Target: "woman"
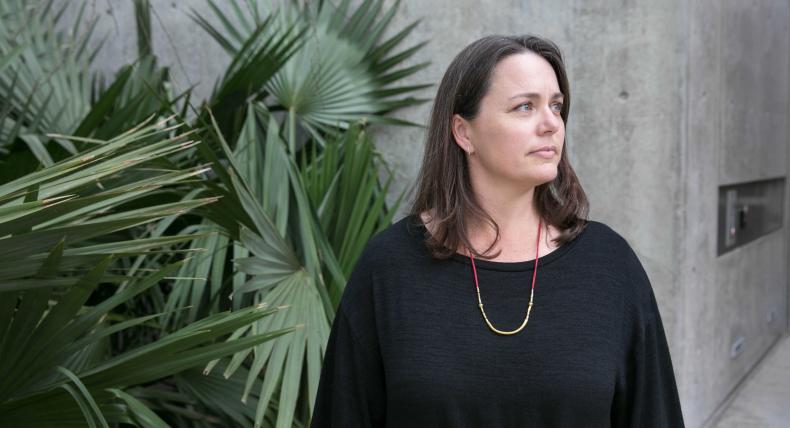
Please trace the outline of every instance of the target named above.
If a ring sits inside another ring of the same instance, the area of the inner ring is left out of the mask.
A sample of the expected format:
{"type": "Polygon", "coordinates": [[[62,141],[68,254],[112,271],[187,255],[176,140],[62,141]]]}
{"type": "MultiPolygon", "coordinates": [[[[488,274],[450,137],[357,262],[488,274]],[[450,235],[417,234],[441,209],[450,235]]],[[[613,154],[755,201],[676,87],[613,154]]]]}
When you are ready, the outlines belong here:
{"type": "Polygon", "coordinates": [[[587,220],[588,202],[563,149],[571,95],[562,58],[553,42],[533,36],[514,37],[489,36],[470,44],[452,61],[440,84],[432,114],[413,213],[370,241],[346,286],[329,339],[312,422],[313,427],[683,427],[682,415],[665,335],[651,285],[635,253],[621,236],[602,223],[587,220]]]}

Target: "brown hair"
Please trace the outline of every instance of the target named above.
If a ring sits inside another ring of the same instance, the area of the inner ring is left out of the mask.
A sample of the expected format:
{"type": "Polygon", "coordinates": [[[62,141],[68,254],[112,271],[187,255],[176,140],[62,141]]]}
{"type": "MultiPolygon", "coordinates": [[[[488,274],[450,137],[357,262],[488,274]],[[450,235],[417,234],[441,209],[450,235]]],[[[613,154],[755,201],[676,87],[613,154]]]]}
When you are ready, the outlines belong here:
{"type": "MultiPolygon", "coordinates": [[[[446,70],[437,92],[428,130],[423,161],[418,179],[417,192],[410,214],[419,216],[423,211],[431,214],[432,233],[425,242],[435,258],[446,258],[452,255],[460,245],[472,249],[474,256],[483,257],[494,247],[499,238],[499,226],[474,198],[465,153],[455,142],[451,126],[453,114],[457,114],[470,121],[477,115],[481,100],[489,89],[491,76],[496,65],[507,56],[525,52],[533,52],[545,59],[554,70],[564,101],[561,111],[563,122],[567,125],[570,102],[570,90],[564,64],[559,49],[552,41],[535,36],[488,36],[475,41],[460,52],[446,70]],[[496,233],[496,239],[482,254],[473,249],[467,234],[467,227],[477,220],[482,220],[490,224],[496,233]]],[[[586,196],[567,157],[567,150],[563,149],[558,166],[558,174],[554,180],[536,187],[534,196],[538,213],[545,222],[560,230],[560,235],[553,240],[558,245],[571,241],[584,229],[589,207],[586,196]]]]}

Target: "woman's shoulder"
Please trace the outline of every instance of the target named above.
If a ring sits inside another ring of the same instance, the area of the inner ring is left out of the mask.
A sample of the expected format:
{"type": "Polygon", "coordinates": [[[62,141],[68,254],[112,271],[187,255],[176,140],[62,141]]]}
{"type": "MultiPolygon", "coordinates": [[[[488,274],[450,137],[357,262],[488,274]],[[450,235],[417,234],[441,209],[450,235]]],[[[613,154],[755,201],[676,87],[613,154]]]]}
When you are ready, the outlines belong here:
{"type": "Polygon", "coordinates": [[[376,269],[386,268],[406,258],[420,257],[424,254],[422,250],[425,237],[425,228],[417,216],[407,215],[374,235],[367,243],[357,264],[376,269]]]}
{"type": "Polygon", "coordinates": [[[644,278],[644,270],[635,250],[624,235],[604,222],[592,220],[588,220],[580,243],[581,251],[586,261],[601,268],[617,277],[628,278],[630,283],[634,277],[644,278]]]}
{"type": "Polygon", "coordinates": [[[596,221],[589,221],[588,225],[591,239],[589,247],[591,251],[604,257],[597,257],[602,262],[601,267],[607,266],[607,270],[622,280],[622,284],[633,293],[632,297],[638,300],[645,300],[653,293],[649,278],[634,248],[629,243],[626,237],[605,223],[596,221]]]}
{"type": "Polygon", "coordinates": [[[394,277],[405,269],[411,269],[420,261],[416,259],[426,252],[419,252],[425,229],[416,217],[410,215],[399,220],[377,233],[369,240],[361,254],[357,260],[344,289],[341,306],[345,307],[348,314],[353,314],[361,308],[371,306],[376,294],[380,292],[379,288],[386,285],[388,278],[394,277]]]}
{"type": "Polygon", "coordinates": [[[619,232],[604,222],[593,220],[587,220],[584,233],[584,236],[589,246],[593,246],[596,250],[600,250],[604,248],[618,255],[622,255],[623,251],[627,252],[633,250],[627,239],[619,232]]]}
{"type": "Polygon", "coordinates": [[[374,235],[368,243],[370,250],[383,250],[395,246],[408,246],[414,243],[414,241],[424,235],[425,228],[417,216],[412,214],[408,214],[374,235]]]}

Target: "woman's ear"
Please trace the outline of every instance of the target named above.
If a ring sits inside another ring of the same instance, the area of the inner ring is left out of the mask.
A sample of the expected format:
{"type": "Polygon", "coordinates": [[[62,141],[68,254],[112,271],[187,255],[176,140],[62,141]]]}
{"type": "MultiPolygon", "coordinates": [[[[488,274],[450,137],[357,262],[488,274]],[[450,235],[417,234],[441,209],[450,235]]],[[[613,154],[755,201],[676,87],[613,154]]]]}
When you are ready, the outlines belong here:
{"type": "Polygon", "coordinates": [[[474,147],[472,143],[470,123],[458,114],[454,114],[452,118],[452,130],[455,142],[460,148],[470,155],[474,154],[474,147]]]}

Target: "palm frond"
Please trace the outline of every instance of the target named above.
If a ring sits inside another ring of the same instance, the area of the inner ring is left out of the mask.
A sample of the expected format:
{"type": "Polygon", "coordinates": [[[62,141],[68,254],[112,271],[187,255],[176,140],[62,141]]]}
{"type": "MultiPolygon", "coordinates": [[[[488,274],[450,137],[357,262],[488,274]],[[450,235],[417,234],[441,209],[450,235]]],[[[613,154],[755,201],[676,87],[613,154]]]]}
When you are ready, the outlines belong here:
{"type": "MultiPolygon", "coordinates": [[[[116,395],[111,390],[150,382],[258,344],[294,330],[289,328],[228,342],[215,342],[220,338],[237,329],[280,311],[280,309],[255,306],[231,313],[218,313],[173,333],[157,341],[109,359],[76,375],[96,402],[105,405],[116,395]]],[[[10,426],[60,424],[53,421],[62,421],[64,415],[54,415],[44,409],[58,408],[67,414],[76,410],[62,386],[66,380],[52,372],[52,367],[75,351],[73,343],[103,339],[103,334],[92,331],[100,320],[113,308],[158,283],[178,268],[178,264],[173,264],[154,274],[140,279],[121,293],[79,315],[72,313],[77,304],[69,291],[53,308],[58,309],[62,303],[71,310],[59,312],[57,321],[74,320],[52,330],[51,338],[47,342],[47,352],[40,354],[24,353],[37,356],[13,364],[3,361],[4,365],[14,366],[21,374],[5,373],[3,386],[0,391],[0,414],[10,426]]],[[[108,264],[104,264],[87,276],[82,286],[74,288],[84,299],[88,291],[97,285],[101,272],[108,264]]],[[[43,318],[47,325],[57,325],[56,320],[45,314],[43,318]]],[[[49,295],[41,294],[38,299],[49,299],[49,295]]],[[[10,328],[15,328],[16,315],[10,328]]],[[[33,344],[43,343],[42,337],[33,344]]],[[[20,352],[30,350],[23,346],[20,352]]]]}
{"type": "MultiPolygon", "coordinates": [[[[44,145],[46,132],[72,133],[90,109],[93,75],[89,70],[94,52],[87,49],[95,26],[90,23],[82,28],[82,21],[85,17],[85,4],[80,8],[73,26],[68,32],[55,30],[60,27],[60,19],[67,4],[59,5],[60,9],[53,9],[53,0],[41,0],[33,2],[11,0],[0,3],[0,15],[4,16],[0,27],[0,53],[4,58],[5,67],[0,72],[0,99],[14,114],[5,114],[0,124],[0,135],[11,135],[10,129],[17,128],[17,133],[29,146],[45,165],[52,164],[52,158],[44,145]]],[[[67,142],[59,141],[60,145],[72,154],[77,151],[67,142]]],[[[10,144],[10,140],[3,140],[0,144],[10,144]]]]}
{"type": "Polygon", "coordinates": [[[263,99],[266,95],[266,85],[270,80],[289,60],[293,55],[300,51],[307,25],[301,22],[283,24],[273,16],[264,19],[248,37],[233,58],[226,72],[218,84],[209,102],[209,107],[214,111],[221,130],[234,141],[238,137],[232,130],[237,129],[245,119],[245,111],[249,99],[263,99]]]}
{"type": "Polygon", "coordinates": [[[422,63],[404,68],[398,68],[420,50],[424,43],[419,43],[398,52],[397,47],[413,30],[416,22],[383,42],[381,37],[397,11],[399,1],[384,11],[383,0],[364,0],[348,15],[350,7],[350,0],[342,0],[336,7],[329,2],[321,2],[317,11],[308,6],[301,10],[288,2],[231,0],[230,5],[236,16],[232,16],[209,0],[212,16],[204,16],[193,11],[193,19],[203,28],[229,53],[236,54],[243,48],[242,41],[276,34],[294,26],[304,26],[309,28],[302,45],[279,71],[271,77],[266,86],[281,107],[294,117],[290,120],[301,125],[309,135],[323,141],[322,134],[331,133],[338,128],[343,129],[360,120],[379,121],[386,114],[398,108],[427,101],[410,97],[396,98],[423,89],[429,85],[393,86],[395,82],[413,74],[428,64],[422,63]],[[256,20],[253,13],[243,14],[246,5],[248,11],[277,10],[276,21],[273,25],[271,16],[264,21],[256,20]],[[262,34],[255,34],[250,28],[260,28],[264,25],[268,30],[262,34]]]}

